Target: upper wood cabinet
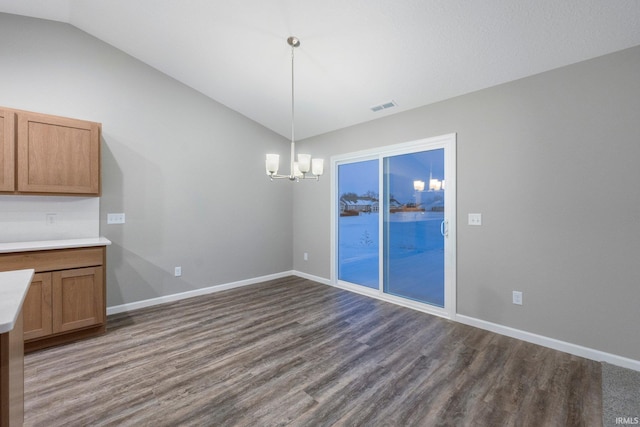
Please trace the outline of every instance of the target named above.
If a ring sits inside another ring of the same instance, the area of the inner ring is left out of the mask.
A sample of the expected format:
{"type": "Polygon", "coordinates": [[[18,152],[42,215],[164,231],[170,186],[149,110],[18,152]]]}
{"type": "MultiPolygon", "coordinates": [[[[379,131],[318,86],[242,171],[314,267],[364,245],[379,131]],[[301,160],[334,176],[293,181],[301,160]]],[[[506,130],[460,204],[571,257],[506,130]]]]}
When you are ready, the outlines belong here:
{"type": "Polygon", "coordinates": [[[18,113],[17,165],[18,177],[17,188],[18,192],[76,194],[85,194],[98,195],[100,191],[100,125],[96,123],[33,113],[18,113]]]}
{"type": "Polygon", "coordinates": [[[6,109],[0,109],[1,157],[0,168],[0,191],[27,194],[83,195],[100,196],[100,133],[102,126],[98,123],[23,111],[6,109]]]}
{"type": "Polygon", "coordinates": [[[15,187],[15,114],[13,111],[0,109],[0,191],[14,191],[15,187]]]}

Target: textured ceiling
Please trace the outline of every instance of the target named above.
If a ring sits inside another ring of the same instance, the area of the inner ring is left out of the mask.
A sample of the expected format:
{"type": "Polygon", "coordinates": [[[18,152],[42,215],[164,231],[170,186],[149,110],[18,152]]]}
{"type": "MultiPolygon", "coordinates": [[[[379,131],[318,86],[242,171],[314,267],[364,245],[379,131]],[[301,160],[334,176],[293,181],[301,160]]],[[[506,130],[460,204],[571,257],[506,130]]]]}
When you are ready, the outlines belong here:
{"type": "Polygon", "coordinates": [[[286,137],[290,136],[290,49],[285,40],[290,34],[299,37],[302,45],[296,51],[296,138],[301,139],[421,106],[640,44],[640,1],[632,0],[288,0],[0,0],[0,11],[66,22],[120,49],[286,137]],[[397,107],[374,113],[369,108],[394,99],[397,107]]]}

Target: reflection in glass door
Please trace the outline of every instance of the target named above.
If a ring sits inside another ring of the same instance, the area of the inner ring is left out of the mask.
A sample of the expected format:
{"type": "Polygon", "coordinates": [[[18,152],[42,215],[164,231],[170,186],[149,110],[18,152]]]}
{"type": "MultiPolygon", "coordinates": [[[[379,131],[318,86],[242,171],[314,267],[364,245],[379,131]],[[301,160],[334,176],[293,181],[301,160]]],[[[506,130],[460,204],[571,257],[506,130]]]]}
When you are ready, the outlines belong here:
{"type": "Polygon", "coordinates": [[[445,240],[444,194],[445,190],[444,169],[444,148],[392,156],[384,158],[384,193],[385,197],[384,224],[384,292],[389,294],[444,308],[445,290],[444,274],[445,268],[445,256],[444,252],[445,240]]]}

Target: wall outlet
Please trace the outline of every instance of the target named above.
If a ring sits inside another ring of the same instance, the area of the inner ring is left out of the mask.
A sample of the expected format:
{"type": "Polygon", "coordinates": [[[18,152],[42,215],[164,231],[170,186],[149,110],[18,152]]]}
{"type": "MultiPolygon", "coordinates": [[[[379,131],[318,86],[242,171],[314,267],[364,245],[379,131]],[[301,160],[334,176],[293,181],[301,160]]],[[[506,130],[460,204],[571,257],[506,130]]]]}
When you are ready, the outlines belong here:
{"type": "Polygon", "coordinates": [[[477,226],[483,225],[482,224],[482,214],[480,213],[469,213],[468,216],[468,225],[477,226]]]}
{"type": "Polygon", "coordinates": [[[108,213],[107,216],[107,224],[124,224],[125,222],[125,214],[123,213],[108,213]]]}
{"type": "Polygon", "coordinates": [[[306,252],[304,252],[303,257],[304,261],[308,261],[308,253],[306,252]]]}
{"type": "Polygon", "coordinates": [[[174,276],[176,277],[180,277],[182,275],[181,266],[176,266],[174,270],[174,276]]]}
{"type": "Polygon", "coordinates": [[[55,213],[47,213],[45,219],[47,225],[52,226],[50,225],[55,225],[57,221],[57,214],[55,213]]]}
{"type": "Polygon", "coordinates": [[[512,294],[512,300],[513,304],[520,305],[524,304],[523,303],[523,293],[520,291],[513,291],[512,294]]]}

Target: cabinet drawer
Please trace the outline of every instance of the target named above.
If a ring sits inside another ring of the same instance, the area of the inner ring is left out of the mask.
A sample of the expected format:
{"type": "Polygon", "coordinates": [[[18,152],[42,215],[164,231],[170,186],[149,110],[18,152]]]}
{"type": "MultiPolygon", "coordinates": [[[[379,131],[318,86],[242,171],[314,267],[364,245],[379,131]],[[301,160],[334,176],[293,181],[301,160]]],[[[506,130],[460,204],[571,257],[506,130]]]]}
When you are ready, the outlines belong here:
{"type": "Polygon", "coordinates": [[[67,249],[5,254],[0,254],[0,271],[5,271],[34,268],[36,272],[55,271],[76,268],[94,266],[102,266],[104,262],[104,247],[95,247],[91,248],[67,249]]]}

